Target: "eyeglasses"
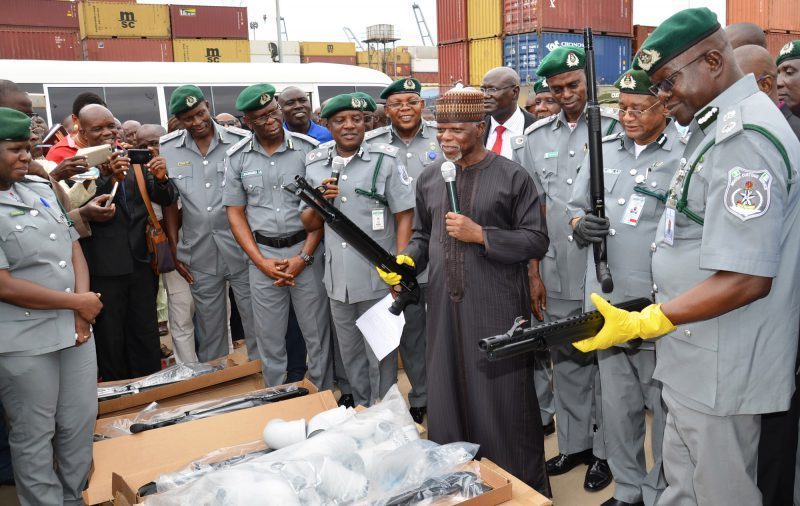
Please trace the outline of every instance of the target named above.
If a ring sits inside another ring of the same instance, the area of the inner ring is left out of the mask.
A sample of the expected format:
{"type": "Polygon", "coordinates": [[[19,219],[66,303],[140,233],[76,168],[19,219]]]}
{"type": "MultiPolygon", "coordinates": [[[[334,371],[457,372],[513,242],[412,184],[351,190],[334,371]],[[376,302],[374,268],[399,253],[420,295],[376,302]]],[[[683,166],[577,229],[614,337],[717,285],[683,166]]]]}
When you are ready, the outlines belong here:
{"type": "Polygon", "coordinates": [[[281,108],[279,107],[267,115],[258,117],[259,118],[249,119],[250,123],[256,126],[262,126],[267,124],[271,120],[282,121],[283,117],[281,108]]]}
{"type": "Polygon", "coordinates": [[[400,111],[403,107],[407,106],[411,108],[415,108],[422,104],[422,101],[417,99],[413,99],[406,102],[397,102],[389,103],[385,104],[385,108],[389,109],[393,111],[400,111]]]}
{"type": "Polygon", "coordinates": [[[626,114],[630,114],[634,118],[639,119],[645,113],[651,110],[655,107],[661,103],[657,100],[656,102],[651,105],[651,106],[644,110],[625,109],[619,108],[612,108],[612,112],[617,115],[620,119],[624,118],[626,114]]]}
{"type": "Polygon", "coordinates": [[[703,53],[679,69],[674,72],[669,76],[660,82],[649,87],[649,91],[654,95],[658,95],[659,92],[667,93],[671,92],[674,86],[673,78],[686,68],[694,63],[700,59],[706,56],[707,53],[703,53]]]}
{"type": "Polygon", "coordinates": [[[479,90],[484,94],[494,95],[495,94],[500,91],[516,87],[516,85],[510,85],[512,86],[500,87],[502,88],[490,87],[480,87],[479,90]]]}

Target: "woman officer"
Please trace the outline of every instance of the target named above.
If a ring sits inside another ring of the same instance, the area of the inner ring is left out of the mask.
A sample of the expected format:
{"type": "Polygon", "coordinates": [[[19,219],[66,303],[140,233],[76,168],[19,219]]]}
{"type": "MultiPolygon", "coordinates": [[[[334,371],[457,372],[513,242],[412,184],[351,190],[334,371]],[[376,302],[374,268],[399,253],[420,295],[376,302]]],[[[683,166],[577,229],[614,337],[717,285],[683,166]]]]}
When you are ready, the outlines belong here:
{"type": "Polygon", "coordinates": [[[17,493],[21,504],[82,504],[81,493],[86,481],[92,457],[92,433],[97,410],[95,345],[91,337],[91,324],[102,307],[98,294],[89,292],[88,269],[74,230],[49,185],[25,178],[30,160],[30,118],[18,111],[0,107],[0,399],[11,422],[10,443],[17,493]]]}

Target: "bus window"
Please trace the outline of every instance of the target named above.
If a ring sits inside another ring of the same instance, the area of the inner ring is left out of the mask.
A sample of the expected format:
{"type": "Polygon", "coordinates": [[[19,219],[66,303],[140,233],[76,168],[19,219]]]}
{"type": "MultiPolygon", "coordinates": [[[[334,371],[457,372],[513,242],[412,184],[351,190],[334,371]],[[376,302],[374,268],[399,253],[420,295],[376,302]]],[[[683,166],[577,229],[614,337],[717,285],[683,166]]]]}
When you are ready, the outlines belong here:
{"type": "Polygon", "coordinates": [[[135,120],[143,124],[160,124],[158,104],[157,91],[155,87],[105,87],[105,100],[113,114],[117,118],[122,122],[129,120],[135,120]]]}
{"type": "Polygon", "coordinates": [[[318,86],[319,92],[319,97],[320,104],[329,99],[340,94],[351,93],[355,91],[354,86],[318,86]]]}
{"type": "MultiPolygon", "coordinates": [[[[199,86],[204,96],[209,102],[209,108],[212,115],[213,115],[212,91],[210,86],[199,86]]],[[[165,86],[164,91],[167,113],[169,116],[169,105],[172,94],[179,86],[165,86]]]]}
{"type": "Polygon", "coordinates": [[[221,113],[228,113],[238,117],[239,117],[243,114],[236,109],[235,104],[236,100],[241,92],[246,86],[212,86],[213,100],[213,106],[212,111],[215,116],[221,113]]]}
{"type": "Polygon", "coordinates": [[[86,92],[92,92],[102,97],[104,96],[102,87],[49,87],[48,92],[50,103],[50,112],[53,124],[62,122],[64,118],[72,113],[72,106],[75,99],[79,94],[86,92]]]}

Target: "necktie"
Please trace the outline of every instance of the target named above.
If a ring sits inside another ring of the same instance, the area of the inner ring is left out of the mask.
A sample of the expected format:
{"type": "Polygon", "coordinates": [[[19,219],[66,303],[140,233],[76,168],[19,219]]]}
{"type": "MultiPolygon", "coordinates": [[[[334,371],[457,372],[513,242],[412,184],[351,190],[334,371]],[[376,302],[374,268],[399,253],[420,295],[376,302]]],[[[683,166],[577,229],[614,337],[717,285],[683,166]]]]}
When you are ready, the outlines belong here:
{"type": "Polygon", "coordinates": [[[502,149],[502,145],[503,141],[502,136],[504,132],[507,128],[501,125],[498,125],[495,130],[496,134],[496,138],[493,146],[491,150],[498,155],[501,155],[502,149]]]}

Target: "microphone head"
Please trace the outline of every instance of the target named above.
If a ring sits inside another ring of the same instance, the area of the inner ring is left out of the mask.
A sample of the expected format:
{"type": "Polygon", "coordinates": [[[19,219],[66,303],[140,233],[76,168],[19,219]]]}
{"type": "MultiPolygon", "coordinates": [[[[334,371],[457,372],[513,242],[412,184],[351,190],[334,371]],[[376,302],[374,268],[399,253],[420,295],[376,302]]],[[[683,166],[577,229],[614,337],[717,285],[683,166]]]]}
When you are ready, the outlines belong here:
{"type": "Polygon", "coordinates": [[[335,156],[332,161],[332,172],[334,172],[339,173],[345,166],[345,159],[340,156],[335,156]]]}
{"type": "Polygon", "coordinates": [[[454,163],[450,161],[445,161],[441,166],[441,172],[443,179],[447,182],[454,182],[456,178],[456,167],[454,163]]]}

